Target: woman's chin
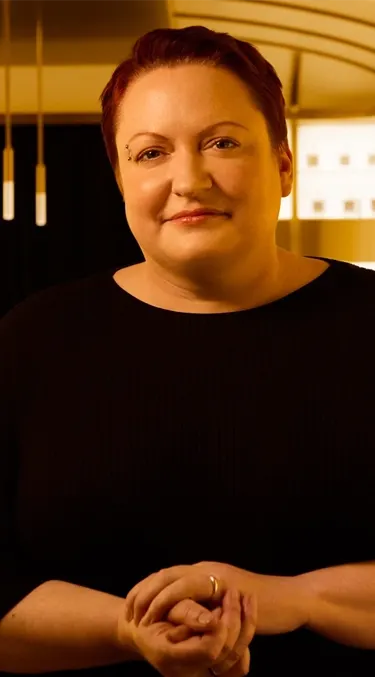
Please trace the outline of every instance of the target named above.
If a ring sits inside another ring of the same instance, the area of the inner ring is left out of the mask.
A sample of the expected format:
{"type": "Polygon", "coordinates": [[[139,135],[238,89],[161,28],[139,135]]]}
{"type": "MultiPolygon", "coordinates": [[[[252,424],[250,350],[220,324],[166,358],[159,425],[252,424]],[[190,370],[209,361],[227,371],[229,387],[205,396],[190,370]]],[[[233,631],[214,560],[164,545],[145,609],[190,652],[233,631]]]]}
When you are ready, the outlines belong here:
{"type": "Polygon", "coordinates": [[[203,247],[181,251],[173,250],[168,256],[169,260],[173,260],[180,269],[187,268],[192,269],[201,265],[216,264],[222,270],[224,264],[229,255],[229,251],[222,250],[216,246],[217,247],[203,247]]]}
{"type": "Polygon", "coordinates": [[[177,237],[165,244],[165,251],[169,257],[173,258],[177,261],[186,262],[191,261],[191,262],[203,260],[222,260],[228,256],[233,255],[234,249],[238,243],[233,242],[232,238],[228,237],[228,234],[208,233],[201,233],[193,233],[185,234],[183,238],[177,237]]]}

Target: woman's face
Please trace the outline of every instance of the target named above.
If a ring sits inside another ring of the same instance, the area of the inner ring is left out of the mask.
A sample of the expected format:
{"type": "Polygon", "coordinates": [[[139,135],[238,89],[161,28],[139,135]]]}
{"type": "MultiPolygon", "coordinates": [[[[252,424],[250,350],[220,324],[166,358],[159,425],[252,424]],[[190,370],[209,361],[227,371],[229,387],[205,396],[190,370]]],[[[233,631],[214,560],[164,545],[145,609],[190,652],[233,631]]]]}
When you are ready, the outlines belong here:
{"type": "Polygon", "coordinates": [[[146,259],[171,270],[184,269],[209,261],[235,265],[251,252],[274,246],[275,233],[282,196],[289,195],[292,185],[292,159],[288,147],[277,158],[272,150],[264,117],[252,103],[248,90],[241,80],[225,69],[199,64],[183,64],[172,68],[162,67],[140,76],[127,90],[120,107],[116,142],[119,160],[119,173],[128,224],[146,259]],[[195,225],[188,225],[169,220],[176,212],[209,206],[230,214],[205,220],[195,225]],[[128,162],[127,143],[133,160],[128,162]]]}

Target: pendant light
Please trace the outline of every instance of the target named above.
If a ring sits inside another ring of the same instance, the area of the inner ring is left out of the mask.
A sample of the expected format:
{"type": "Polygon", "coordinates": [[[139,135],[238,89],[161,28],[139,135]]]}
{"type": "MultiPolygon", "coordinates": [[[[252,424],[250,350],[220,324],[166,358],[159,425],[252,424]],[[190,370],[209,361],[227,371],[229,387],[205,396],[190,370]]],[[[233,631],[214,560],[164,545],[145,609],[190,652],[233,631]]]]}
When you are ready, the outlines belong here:
{"type": "Polygon", "coordinates": [[[3,0],[3,15],[4,37],[5,75],[5,147],[3,151],[3,219],[9,221],[14,219],[14,152],[12,146],[12,136],[10,106],[10,0],[3,0]]]}
{"type": "Polygon", "coordinates": [[[36,177],[36,201],[35,205],[36,221],[36,226],[45,226],[47,222],[46,176],[46,167],[44,163],[44,134],[43,117],[42,88],[43,57],[42,53],[43,47],[43,30],[41,2],[38,0],[37,8],[38,8],[36,27],[36,51],[37,73],[37,154],[36,177]]]}

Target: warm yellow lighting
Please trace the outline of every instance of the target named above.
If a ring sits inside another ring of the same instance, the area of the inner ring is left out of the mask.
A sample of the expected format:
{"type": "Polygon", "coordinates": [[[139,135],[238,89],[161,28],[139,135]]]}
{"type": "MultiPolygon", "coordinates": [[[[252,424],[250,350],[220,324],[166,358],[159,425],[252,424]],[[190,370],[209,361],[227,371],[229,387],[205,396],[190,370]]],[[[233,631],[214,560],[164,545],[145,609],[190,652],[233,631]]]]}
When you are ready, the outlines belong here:
{"type": "Polygon", "coordinates": [[[46,185],[46,167],[42,164],[38,164],[36,168],[36,226],[45,226],[47,222],[47,208],[46,185]]]}
{"type": "Polygon", "coordinates": [[[42,83],[43,63],[43,35],[42,8],[40,2],[38,2],[38,15],[36,27],[36,51],[37,73],[37,102],[38,107],[37,120],[37,155],[36,178],[35,215],[35,221],[37,226],[45,226],[47,222],[47,208],[46,185],[46,168],[44,162],[44,135],[42,95],[43,91],[42,83]]]}
{"type": "Polygon", "coordinates": [[[10,99],[10,4],[10,0],[3,0],[3,15],[4,37],[5,76],[5,147],[3,151],[3,220],[13,220],[15,215],[14,204],[14,195],[15,191],[14,184],[14,152],[12,147],[11,128],[10,99]]]}
{"type": "Polygon", "coordinates": [[[13,220],[15,215],[14,204],[14,156],[13,149],[8,147],[3,150],[3,220],[13,220]]]}

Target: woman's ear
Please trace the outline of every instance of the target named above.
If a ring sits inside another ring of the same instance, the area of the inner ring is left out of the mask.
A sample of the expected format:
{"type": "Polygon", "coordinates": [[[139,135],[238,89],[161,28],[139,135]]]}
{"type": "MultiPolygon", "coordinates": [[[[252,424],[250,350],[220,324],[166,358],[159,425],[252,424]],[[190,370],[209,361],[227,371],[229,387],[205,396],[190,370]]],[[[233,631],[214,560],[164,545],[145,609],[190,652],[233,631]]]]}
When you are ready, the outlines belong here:
{"type": "Polygon", "coordinates": [[[292,190],[293,184],[294,167],[293,156],[290,149],[287,140],[281,144],[278,152],[279,154],[279,168],[281,183],[282,197],[286,197],[289,196],[292,190]]]}

